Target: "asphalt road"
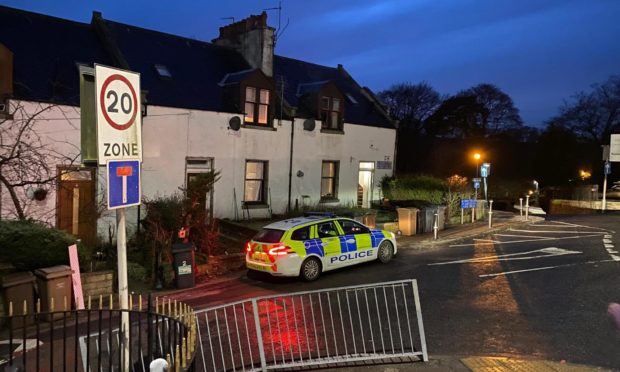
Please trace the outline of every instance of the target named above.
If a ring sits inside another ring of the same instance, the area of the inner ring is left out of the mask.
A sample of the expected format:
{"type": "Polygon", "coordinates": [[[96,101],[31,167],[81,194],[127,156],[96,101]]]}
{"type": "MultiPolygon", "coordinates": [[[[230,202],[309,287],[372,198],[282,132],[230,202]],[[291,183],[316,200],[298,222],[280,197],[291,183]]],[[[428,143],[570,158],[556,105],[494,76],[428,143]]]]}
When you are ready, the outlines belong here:
{"type": "Polygon", "coordinates": [[[370,263],[325,274],[318,282],[304,283],[297,280],[265,277],[249,278],[243,272],[199,289],[174,296],[199,309],[240,299],[272,294],[413,278],[418,280],[429,355],[515,355],[615,368],[620,369],[620,333],[613,328],[605,313],[609,302],[620,302],[620,240],[615,230],[620,228],[620,213],[569,217],[551,217],[547,220],[489,235],[424,249],[403,249],[389,264],[370,263]]]}

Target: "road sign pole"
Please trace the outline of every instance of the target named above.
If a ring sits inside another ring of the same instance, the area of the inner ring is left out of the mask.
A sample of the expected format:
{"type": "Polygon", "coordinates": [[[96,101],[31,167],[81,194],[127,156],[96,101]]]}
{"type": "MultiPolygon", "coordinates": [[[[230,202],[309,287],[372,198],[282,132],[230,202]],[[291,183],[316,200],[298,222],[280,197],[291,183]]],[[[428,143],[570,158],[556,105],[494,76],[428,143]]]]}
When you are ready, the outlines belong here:
{"type": "Polygon", "coordinates": [[[519,198],[520,205],[519,210],[521,218],[523,215],[523,198],[519,198]]]}
{"type": "Polygon", "coordinates": [[[607,181],[607,173],[605,173],[604,178],[603,188],[602,205],[602,212],[604,213],[606,209],[606,199],[607,181]]]}
{"type": "MultiPolygon", "coordinates": [[[[126,223],[125,208],[120,208],[116,210],[117,224],[117,251],[118,273],[118,286],[120,309],[124,310],[128,310],[128,290],[127,267],[126,242],[126,223]]],[[[129,371],[129,313],[123,310],[121,318],[122,339],[123,351],[122,357],[123,363],[123,371],[129,371]]]]}
{"type": "Polygon", "coordinates": [[[461,208],[461,224],[464,224],[464,208],[461,208]]]}
{"type": "Polygon", "coordinates": [[[529,210],[529,198],[530,198],[528,194],[526,197],[525,215],[525,219],[526,221],[528,220],[529,210]]]}

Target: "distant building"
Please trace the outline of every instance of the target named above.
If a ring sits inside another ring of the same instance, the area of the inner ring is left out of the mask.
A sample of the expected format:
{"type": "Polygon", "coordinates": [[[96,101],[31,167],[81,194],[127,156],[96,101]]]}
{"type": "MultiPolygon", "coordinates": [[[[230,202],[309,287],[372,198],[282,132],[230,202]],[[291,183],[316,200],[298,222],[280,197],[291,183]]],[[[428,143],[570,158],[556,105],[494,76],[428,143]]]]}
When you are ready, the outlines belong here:
{"type": "MultiPolygon", "coordinates": [[[[49,190],[44,200],[31,199],[32,192],[24,194],[28,214],[86,238],[95,234],[94,222],[105,197],[101,185],[105,184],[105,172],[79,166],[80,120],[79,65],[92,67],[96,63],[139,72],[147,104],[146,115],[143,120],[143,194],[147,199],[176,192],[197,174],[213,169],[219,170],[222,176],[204,205],[216,218],[266,217],[271,213],[283,213],[290,208],[319,205],[364,206],[381,197],[378,185],[382,177],[392,175],[395,152],[395,124],[369,89],[360,86],[340,65],[334,68],[274,55],[274,29],[267,25],[267,14],[263,13],[220,28],[218,37],[210,43],[149,30],[104,19],[100,13],[94,12],[90,24],[75,22],[0,6],[0,118],[17,120],[15,108],[20,106],[26,114],[50,104],[55,105],[37,119],[37,134],[67,158],[54,166],[60,171],[66,166],[75,167],[75,172],[63,174],[49,190]]],[[[14,216],[13,205],[5,188],[0,188],[0,214],[4,219],[14,216]]],[[[109,229],[105,211],[97,226],[104,236],[109,229]]],[[[138,216],[129,214],[128,219],[135,222],[138,216]]]]}

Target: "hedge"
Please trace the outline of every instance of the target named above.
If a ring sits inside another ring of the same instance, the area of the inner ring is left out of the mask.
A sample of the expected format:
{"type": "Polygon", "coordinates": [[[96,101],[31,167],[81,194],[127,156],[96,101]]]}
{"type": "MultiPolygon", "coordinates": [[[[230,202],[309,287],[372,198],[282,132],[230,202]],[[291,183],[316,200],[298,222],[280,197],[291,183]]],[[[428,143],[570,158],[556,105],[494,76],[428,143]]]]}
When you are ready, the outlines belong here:
{"type": "MultiPolygon", "coordinates": [[[[11,264],[17,269],[30,271],[39,268],[43,268],[58,265],[69,265],[68,246],[78,242],[75,237],[55,228],[51,228],[41,223],[28,220],[0,220],[0,258],[3,262],[11,264]]],[[[78,254],[81,266],[86,267],[90,260],[90,256],[84,246],[78,243],[78,254]]]]}

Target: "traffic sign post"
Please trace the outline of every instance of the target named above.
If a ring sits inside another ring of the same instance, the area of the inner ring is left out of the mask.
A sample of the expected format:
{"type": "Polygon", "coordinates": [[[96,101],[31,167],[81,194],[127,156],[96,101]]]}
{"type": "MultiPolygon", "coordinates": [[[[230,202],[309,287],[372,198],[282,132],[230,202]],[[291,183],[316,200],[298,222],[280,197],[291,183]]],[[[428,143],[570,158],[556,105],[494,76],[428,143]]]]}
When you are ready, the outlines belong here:
{"type": "MultiPolygon", "coordinates": [[[[95,100],[97,127],[97,144],[98,164],[107,166],[107,177],[108,209],[116,209],[117,233],[118,290],[121,309],[129,309],[128,293],[126,239],[126,224],[125,207],[140,205],[140,164],[142,160],[140,82],[140,74],[95,64],[95,100]]],[[[122,362],[122,370],[129,370],[129,312],[122,312],[120,333],[123,339],[122,362]]]]}
{"type": "Polygon", "coordinates": [[[604,181],[603,186],[602,207],[602,212],[604,213],[606,209],[606,198],[607,182],[607,178],[610,173],[611,175],[611,165],[609,161],[605,161],[604,168],[604,181]]]}

